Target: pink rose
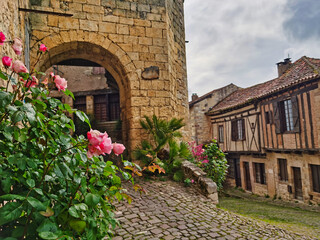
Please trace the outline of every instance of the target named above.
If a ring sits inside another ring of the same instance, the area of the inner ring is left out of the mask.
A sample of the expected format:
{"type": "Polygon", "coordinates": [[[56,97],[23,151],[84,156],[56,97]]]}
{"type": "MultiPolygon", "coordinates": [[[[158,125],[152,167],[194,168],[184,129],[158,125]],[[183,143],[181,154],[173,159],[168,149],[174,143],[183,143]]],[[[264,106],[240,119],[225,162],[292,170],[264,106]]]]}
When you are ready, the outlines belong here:
{"type": "Polygon", "coordinates": [[[104,136],[108,137],[108,134],[106,133],[102,133],[97,130],[92,130],[92,129],[87,133],[87,137],[88,139],[90,144],[95,146],[100,144],[102,141],[104,136]]]}
{"type": "Polygon", "coordinates": [[[123,144],[113,143],[113,153],[114,151],[115,155],[119,156],[117,155],[122,154],[125,149],[125,146],[123,144]]]}
{"type": "Polygon", "coordinates": [[[61,91],[65,91],[65,90],[67,87],[67,81],[63,78],[62,78],[58,75],[57,74],[54,78],[54,83],[55,81],[56,86],[58,89],[58,91],[63,90],[61,91]]]}
{"type": "Polygon", "coordinates": [[[2,33],[4,32],[0,32],[0,45],[4,45],[3,44],[6,38],[4,34],[2,33]]]}
{"type": "Polygon", "coordinates": [[[39,84],[37,83],[39,82],[37,78],[34,76],[32,76],[32,80],[30,80],[30,79],[24,82],[24,86],[28,88],[34,87],[39,84]]]}
{"type": "Polygon", "coordinates": [[[18,60],[16,60],[12,65],[12,70],[17,73],[27,73],[29,72],[25,65],[24,64],[24,63],[18,60]]]}
{"type": "Polygon", "coordinates": [[[41,44],[39,48],[39,49],[41,52],[45,52],[49,50],[48,49],[45,45],[46,44],[41,44]]]}
{"type": "Polygon", "coordinates": [[[6,56],[5,55],[2,59],[2,62],[5,67],[10,67],[12,63],[12,59],[10,57],[6,56]]]}
{"type": "Polygon", "coordinates": [[[104,136],[102,141],[99,146],[102,152],[105,153],[110,154],[113,148],[112,141],[111,143],[111,138],[109,138],[106,136],[104,136]]]}
{"type": "Polygon", "coordinates": [[[202,163],[209,163],[209,160],[205,159],[207,160],[203,160],[202,163]]]}
{"type": "Polygon", "coordinates": [[[110,154],[113,148],[113,144],[112,143],[111,138],[109,138],[107,133],[106,132],[102,133],[100,131],[91,129],[87,134],[87,137],[89,141],[87,154],[88,158],[92,158],[93,156],[97,156],[101,155],[110,154]]]}
{"type": "Polygon", "coordinates": [[[22,40],[19,38],[15,38],[13,41],[12,49],[13,47],[13,49],[17,55],[21,55],[22,51],[22,45],[23,47],[22,40]]]}

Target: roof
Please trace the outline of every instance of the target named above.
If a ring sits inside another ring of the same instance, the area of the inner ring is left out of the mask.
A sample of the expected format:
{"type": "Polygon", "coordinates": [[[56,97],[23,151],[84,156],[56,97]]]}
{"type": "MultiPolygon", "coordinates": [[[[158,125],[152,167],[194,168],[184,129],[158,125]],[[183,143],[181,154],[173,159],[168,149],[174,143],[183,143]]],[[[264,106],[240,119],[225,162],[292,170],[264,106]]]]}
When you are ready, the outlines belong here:
{"type": "Polygon", "coordinates": [[[225,88],[230,87],[228,86],[233,86],[238,87],[232,83],[228,85],[218,89],[216,89],[201,96],[194,100],[189,102],[189,107],[191,107],[195,104],[207,98],[209,98],[216,92],[218,92],[225,88]]]}
{"type": "Polygon", "coordinates": [[[240,89],[234,92],[211,108],[207,114],[211,114],[236,108],[250,103],[255,100],[265,97],[271,94],[287,88],[296,84],[315,79],[320,77],[320,59],[311,58],[304,56],[296,61],[279,77],[266,82],[249,87],[240,89]]]}

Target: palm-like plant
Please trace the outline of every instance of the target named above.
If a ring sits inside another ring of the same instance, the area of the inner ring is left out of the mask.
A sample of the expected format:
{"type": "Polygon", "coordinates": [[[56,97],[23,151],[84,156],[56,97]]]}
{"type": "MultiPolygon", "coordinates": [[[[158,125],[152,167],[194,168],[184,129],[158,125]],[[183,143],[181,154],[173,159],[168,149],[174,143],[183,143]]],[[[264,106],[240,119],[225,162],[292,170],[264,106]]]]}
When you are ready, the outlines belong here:
{"type": "Polygon", "coordinates": [[[157,116],[153,115],[151,120],[148,116],[144,116],[145,120],[140,120],[140,125],[141,123],[142,128],[146,130],[149,135],[153,138],[152,140],[153,150],[156,154],[164,148],[167,143],[171,143],[174,139],[176,137],[180,137],[182,136],[180,132],[178,130],[184,126],[183,119],[172,118],[172,119],[168,121],[161,119],[160,120],[157,116]]]}

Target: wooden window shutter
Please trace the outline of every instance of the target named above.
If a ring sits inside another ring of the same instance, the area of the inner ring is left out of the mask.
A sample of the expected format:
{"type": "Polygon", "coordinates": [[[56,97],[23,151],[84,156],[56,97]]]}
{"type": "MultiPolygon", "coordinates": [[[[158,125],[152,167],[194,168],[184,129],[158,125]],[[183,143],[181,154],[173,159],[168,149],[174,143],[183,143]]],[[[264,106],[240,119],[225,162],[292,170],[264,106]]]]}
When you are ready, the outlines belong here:
{"type": "Polygon", "coordinates": [[[232,136],[230,137],[232,137],[232,141],[236,141],[237,139],[237,121],[235,120],[231,122],[231,132],[232,136]]]}
{"type": "Polygon", "coordinates": [[[292,105],[292,110],[293,126],[293,131],[296,132],[300,132],[300,128],[299,113],[299,108],[297,96],[293,96],[291,99],[292,105]]]}
{"type": "Polygon", "coordinates": [[[274,102],[273,105],[273,113],[274,117],[275,131],[277,133],[281,133],[281,127],[280,114],[280,110],[278,102],[274,102]]]}
{"type": "Polygon", "coordinates": [[[246,139],[245,130],[245,119],[241,119],[242,125],[242,139],[240,140],[245,140],[246,139]]]}

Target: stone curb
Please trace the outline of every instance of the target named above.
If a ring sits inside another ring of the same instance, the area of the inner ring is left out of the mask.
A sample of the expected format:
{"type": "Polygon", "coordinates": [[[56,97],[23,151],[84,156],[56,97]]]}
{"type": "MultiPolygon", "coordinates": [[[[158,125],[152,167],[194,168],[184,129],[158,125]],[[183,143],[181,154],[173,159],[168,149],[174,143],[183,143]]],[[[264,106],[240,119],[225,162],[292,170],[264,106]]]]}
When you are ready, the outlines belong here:
{"type": "Polygon", "coordinates": [[[194,179],[197,188],[199,188],[202,193],[210,199],[211,199],[214,204],[218,204],[219,203],[218,198],[218,194],[217,187],[216,183],[212,181],[213,180],[205,176],[208,175],[201,169],[194,164],[188,161],[184,161],[182,164],[182,169],[186,177],[191,178],[189,179],[194,179]]]}

